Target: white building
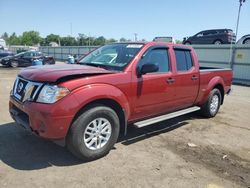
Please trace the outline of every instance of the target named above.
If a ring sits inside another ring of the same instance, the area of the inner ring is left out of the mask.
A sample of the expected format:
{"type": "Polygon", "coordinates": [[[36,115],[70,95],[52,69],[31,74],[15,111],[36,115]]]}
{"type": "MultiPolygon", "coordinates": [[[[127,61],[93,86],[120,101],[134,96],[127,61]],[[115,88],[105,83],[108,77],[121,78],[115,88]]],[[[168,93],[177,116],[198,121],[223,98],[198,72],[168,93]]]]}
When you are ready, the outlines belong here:
{"type": "Polygon", "coordinates": [[[0,49],[3,48],[1,49],[6,49],[6,43],[4,39],[0,39],[0,49]]]}

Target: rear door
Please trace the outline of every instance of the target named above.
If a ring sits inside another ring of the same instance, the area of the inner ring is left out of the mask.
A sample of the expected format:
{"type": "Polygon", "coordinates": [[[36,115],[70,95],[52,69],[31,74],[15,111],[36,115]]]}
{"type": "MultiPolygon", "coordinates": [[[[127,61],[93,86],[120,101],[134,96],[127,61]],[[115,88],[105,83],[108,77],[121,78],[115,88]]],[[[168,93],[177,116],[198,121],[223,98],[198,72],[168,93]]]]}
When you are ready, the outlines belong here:
{"type": "Polygon", "coordinates": [[[139,61],[137,65],[136,69],[140,69],[143,64],[152,63],[159,65],[159,69],[157,72],[145,74],[140,77],[135,77],[132,83],[133,91],[135,92],[134,95],[135,96],[133,105],[134,107],[133,115],[132,119],[139,119],[148,116],[150,116],[166,112],[171,110],[174,106],[172,105],[175,91],[175,88],[173,82],[171,82],[172,78],[172,72],[169,59],[168,51],[168,47],[155,47],[147,50],[142,56],[139,61]]]}
{"type": "Polygon", "coordinates": [[[206,43],[209,44],[213,44],[214,43],[217,38],[218,40],[219,35],[217,31],[216,30],[212,30],[208,32],[207,31],[206,39],[206,43]]]}
{"type": "Polygon", "coordinates": [[[197,97],[199,88],[199,68],[195,66],[194,62],[194,58],[190,50],[190,49],[176,47],[173,49],[174,53],[176,65],[176,74],[174,78],[175,80],[175,84],[176,94],[175,98],[176,106],[179,108],[183,108],[188,107],[193,105],[197,97]]]}

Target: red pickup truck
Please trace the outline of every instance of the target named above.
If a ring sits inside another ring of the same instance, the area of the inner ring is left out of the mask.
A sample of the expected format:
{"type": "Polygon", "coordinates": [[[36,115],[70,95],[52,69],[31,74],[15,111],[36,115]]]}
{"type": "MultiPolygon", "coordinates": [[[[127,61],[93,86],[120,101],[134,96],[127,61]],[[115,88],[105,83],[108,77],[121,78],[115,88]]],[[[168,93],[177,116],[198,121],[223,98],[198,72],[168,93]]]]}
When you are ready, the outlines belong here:
{"type": "Polygon", "coordinates": [[[12,117],[17,123],[41,137],[55,141],[63,140],[68,149],[79,158],[86,160],[91,160],[99,158],[107,154],[116,142],[120,132],[126,133],[127,125],[133,125],[139,128],[148,125],[195,111],[200,110],[201,114],[207,117],[214,117],[223,103],[224,95],[230,92],[232,80],[232,70],[226,69],[199,67],[198,59],[192,47],[161,42],[150,42],[148,43],[116,43],[103,46],[90,53],[79,61],[79,65],[50,65],[40,67],[36,66],[28,68],[22,70],[17,77],[10,95],[9,110],[12,117]]]}

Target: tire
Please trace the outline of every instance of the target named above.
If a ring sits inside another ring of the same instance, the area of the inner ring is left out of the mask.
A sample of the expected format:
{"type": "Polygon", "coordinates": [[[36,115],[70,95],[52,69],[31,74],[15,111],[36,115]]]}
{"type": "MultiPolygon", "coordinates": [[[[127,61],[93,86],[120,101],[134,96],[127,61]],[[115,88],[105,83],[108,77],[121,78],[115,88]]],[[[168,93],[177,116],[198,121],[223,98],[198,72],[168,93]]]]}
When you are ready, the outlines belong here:
{"type": "Polygon", "coordinates": [[[11,61],[10,64],[11,67],[15,68],[19,66],[19,65],[18,61],[11,61]]]}
{"type": "Polygon", "coordinates": [[[222,41],[220,40],[215,40],[214,43],[216,45],[221,45],[222,43],[222,41]]]}
{"type": "Polygon", "coordinates": [[[244,44],[250,44],[250,38],[248,38],[244,40],[243,43],[244,44]]]}
{"type": "Polygon", "coordinates": [[[201,107],[201,115],[205,117],[210,118],[216,116],[216,115],[218,112],[221,104],[221,100],[222,98],[220,90],[216,88],[215,88],[210,92],[207,102],[203,105],[201,107]]]}
{"type": "Polygon", "coordinates": [[[92,106],[83,112],[76,118],[71,127],[66,141],[67,147],[75,156],[85,161],[89,161],[97,159],[102,157],[109,153],[109,152],[117,141],[119,134],[120,125],[118,116],[114,110],[108,107],[100,105],[92,106]],[[101,124],[104,126],[97,126],[101,124]]]}
{"type": "Polygon", "coordinates": [[[48,65],[51,64],[47,61],[44,61],[43,64],[44,65],[48,65]]]}
{"type": "Polygon", "coordinates": [[[191,45],[191,42],[188,41],[183,44],[185,45],[191,45]]]}

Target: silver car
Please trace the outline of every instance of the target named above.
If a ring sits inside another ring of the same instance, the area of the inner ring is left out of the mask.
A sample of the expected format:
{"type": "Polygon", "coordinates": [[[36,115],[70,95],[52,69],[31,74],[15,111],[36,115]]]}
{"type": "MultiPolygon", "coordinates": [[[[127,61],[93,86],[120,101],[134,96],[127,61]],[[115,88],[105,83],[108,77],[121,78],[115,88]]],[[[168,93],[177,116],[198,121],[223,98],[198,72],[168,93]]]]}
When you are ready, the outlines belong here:
{"type": "Polygon", "coordinates": [[[250,34],[246,35],[245,35],[238,40],[237,43],[238,44],[250,44],[250,34]]]}

